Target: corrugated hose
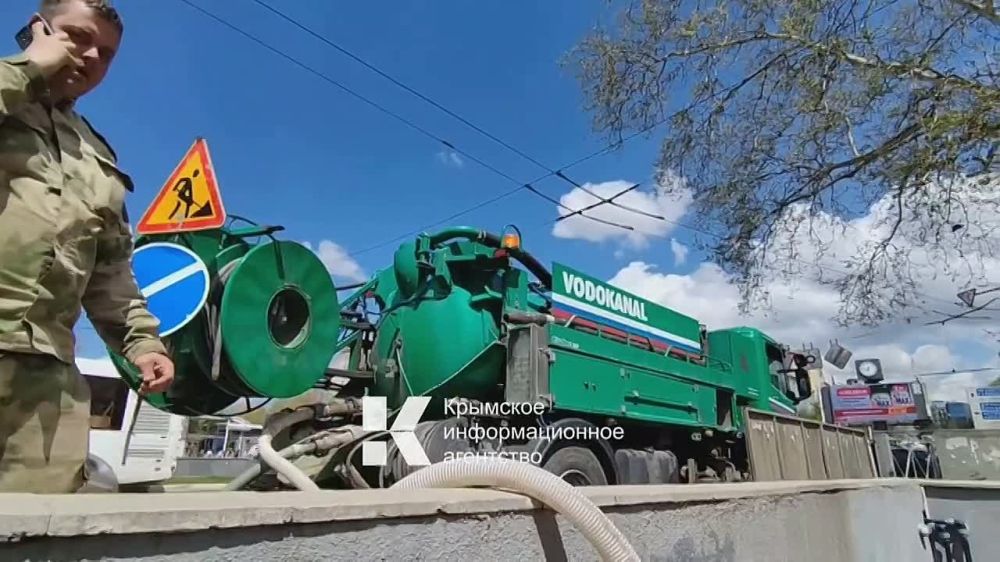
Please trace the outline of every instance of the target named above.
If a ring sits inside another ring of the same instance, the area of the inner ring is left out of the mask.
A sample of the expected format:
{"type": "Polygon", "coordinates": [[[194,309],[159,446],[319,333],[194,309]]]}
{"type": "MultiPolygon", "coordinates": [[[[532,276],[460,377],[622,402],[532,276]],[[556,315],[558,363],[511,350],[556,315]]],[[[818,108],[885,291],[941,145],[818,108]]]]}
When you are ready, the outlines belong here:
{"type": "Polygon", "coordinates": [[[422,468],[398,481],[391,489],[443,488],[484,486],[511,490],[522,493],[542,502],[571,521],[591,543],[605,561],[624,562],[640,561],[639,557],[627,540],[605,514],[598,509],[581,491],[550,472],[528,463],[499,458],[474,457],[457,459],[433,464],[422,468]]]}

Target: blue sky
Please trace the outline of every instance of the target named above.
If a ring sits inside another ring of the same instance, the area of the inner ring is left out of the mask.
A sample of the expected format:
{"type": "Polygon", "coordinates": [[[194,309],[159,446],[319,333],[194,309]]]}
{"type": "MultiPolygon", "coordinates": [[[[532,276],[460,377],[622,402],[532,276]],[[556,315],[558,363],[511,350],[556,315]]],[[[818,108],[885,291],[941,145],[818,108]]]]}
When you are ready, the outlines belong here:
{"type": "MultiPolygon", "coordinates": [[[[362,253],[355,252],[401,236],[516,186],[466,158],[454,159],[440,145],[177,0],[118,2],[127,28],[123,47],[105,83],[80,103],[80,111],[110,140],[137,188],[128,203],[131,216],[137,220],[196,137],[207,138],[227,210],[260,222],[285,225],[284,237],[313,245],[330,239],[348,250],[366,274],[390,264],[395,243],[362,253]]],[[[558,62],[598,22],[615,16],[606,2],[570,0],[501,3],[425,1],[330,2],[325,0],[270,1],[273,5],[423,93],[550,166],[558,167],[602,148],[606,140],[593,132],[575,77],[558,62]]],[[[690,246],[691,234],[681,229],[665,232],[643,245],[623,245],[621,239],[589,240],[553,236],[552,221],[559,215],[556,206],[524,191],[450,222],[498,231],[505,223],[517,223],[524,235],[524,244],[544,262],[561,261],[603,279],[619,278],[628,289],[653,295],[714,327],[736,323],[731,287],[704,267],[703,258],[692,246],[685,261],[677,263],[670,239],[690,246]],[[629,278],[621,272],[636,260],[656,272],[629,278]]],[[[190,0],[523,182],[543,174],[541,169],[407,93],[249,0],[190,0]]],[[[992,342],[969,344],[961,333],[910,330],[904,343],[890,325],[867,337],[870,330],[834,331],[822,315],[832,312],[830,293],[812,292],[813,302],[795,301],[765,324],[822,345],[834,335],[884,354],[902,353],[894,362],[902,371],[913,358],[928,371],[947,365],[980,366],[996,357],[992,342]]],[[[579,182],[650,181],[659,146],[655,137],[633,139],[624,149],[588,161],[567,171],[579,182]]],[[[8,54],[15,53],[13,34],[35,9],[37,0],[7,0],[0,5],[0,18],[11,23],[8,54]]],[[[84,320],[79,329],[81,357],[102,355],[102,345],[84,320]]],[[[552,198],[566,195],[572,187],[553,177],[536,185],[552,198]]]]}
{"type": "MultiPolygon", "coordinates": [[[[110,140],[137,187],[129,202],[130,214],[136,221],[196,136],[207,138],[227,210],[263,222],[283,224],[288,238],[313,242],[329,238],[353,252],[417,229],[515,186],[465,158],[462,167],[439,155],[445,148],[177,0],[158,2],[118,2],[127,28],[122,49],[103,85],[80,103],[81,112],[110,140]]],[[[378,2],[350,3],[311,0],[273,4],[421,92],[554,168],[603,147],[605,140],[592,133],[575,78],[557,62],[603,14],[604,3],[571,1],[503,3],[431,2],[378,2]]],[[[412,96],[248,0],[192,0],[202,6],[524,182],[543,174],[542,170],[412,96]]],[[[524,191],[452,222],[497,230],[510,221],[522,228],[526,245],[547,261],[554,256],[601,276],[610,277],[621,264],[612,247],[552,238],[548,222],[559,216],[553,205],[524,191]]],[[[637,138],[624,150],[585,163],[567,172],[578,181],[647,180],[657,143],[637,138]]],[[[37,3],[33,0],[15,0],[0,5],[2,21],[24,22],[37,3]]],[[[395,244],[355,256],[367,273],[388,263],[395,244]]],[[[568,191],[567,184],[553,177],[537,186],[555,198],[568,191]]],[[[658,245],[648,251],[670,257],[669,246],[658,245]]],[[[85,354],[96,343],[82,333],[85,354]]]]}

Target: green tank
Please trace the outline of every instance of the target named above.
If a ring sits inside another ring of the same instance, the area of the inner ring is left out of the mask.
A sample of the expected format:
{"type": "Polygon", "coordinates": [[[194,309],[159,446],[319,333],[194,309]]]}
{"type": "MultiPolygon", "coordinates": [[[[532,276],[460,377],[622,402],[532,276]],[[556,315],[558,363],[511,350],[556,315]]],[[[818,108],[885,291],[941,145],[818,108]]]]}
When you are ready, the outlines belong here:
{"type": "Polygon", "coordinates": [[[505,293],[494,289],[503,275],[505,259],[494,255],[494,248],[485,248],[475,241],[486,234],[471,228],[454,228],[401,245],[395,254],[391,276],[383,275],[376,290],[385,308],[381,316],[374,345],[374,394],[386,396],[389,408],[398,408],[408,396],[429,396],[438,401],[451,397],[485,400],[495,397],[498,391],[497,378],[503,371],[506,358],[503,345],[499,341],[505,293]]]}

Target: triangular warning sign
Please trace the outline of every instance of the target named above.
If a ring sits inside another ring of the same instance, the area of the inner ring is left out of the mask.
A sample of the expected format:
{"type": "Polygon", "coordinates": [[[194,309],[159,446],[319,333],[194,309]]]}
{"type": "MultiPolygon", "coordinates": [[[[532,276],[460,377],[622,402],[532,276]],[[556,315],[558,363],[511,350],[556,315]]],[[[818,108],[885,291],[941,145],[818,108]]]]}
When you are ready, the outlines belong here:
{"type": "Polygon", "coordinates": [[[972,307],[973,305],[976,294],[976,288],[971,288],[973,289],[966,290],[959,293],[957,295],[960,300],[969,307],[972,307]]]}
{"type": "Polygon", "coordinates": [[[226,215],[207,145],[204,139],[198,138],[173,172],[141,219],[136,228],[137,234],[160,234],[211,229],[220,227],[225,223],[226,215]]]}

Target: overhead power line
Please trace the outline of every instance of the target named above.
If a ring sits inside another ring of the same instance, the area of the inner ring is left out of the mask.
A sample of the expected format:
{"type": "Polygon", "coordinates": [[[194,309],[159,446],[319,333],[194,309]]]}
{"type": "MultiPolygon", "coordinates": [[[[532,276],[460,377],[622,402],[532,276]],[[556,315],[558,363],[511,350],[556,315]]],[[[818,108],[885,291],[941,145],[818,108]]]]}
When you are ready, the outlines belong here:
{"type": "MultiPolygon", "coordinates": [[[[563,170],[554,169],[478,125],[386,72],[324,35],[319,33],[262,0],[251,0],[255,3],[289,23],[394,84],[405,91],[438,109],[500,145],[546,171],[605,203],[639,214],[654,218],[663,218],[662,216],[624,205],[615,201],[611,198],[603,198],[567,176],[563,170]]],[[[540,193],[529,187],[530,190],[543,197],[540,193]]],[[[576,214],[582,214],[571,209],[576,214]]]]}
{"type": "MultiPolygon", "coordinates": [[[[587,206],[575,211],[571,211],[569,214],[558,217],[554,222],[558,222],[569,218],[577,214],[581,214],[585,211],[592,209],[605,203],[605,199],[598,202],[587,206]]],[[[614,201],[616,198],[634,190],[640,186],[640,184],[636,183],[619,192],[606,200],[609,201],[614,201]]],[[[659,217],[663,220],[666,220],[665,217],[659,217]]]]}
{"type": "MultiPolygon", "coordinates": [[[[680,228],[704,235],[716,241],[722,241],[725,237],[722,235],[687,223],[669,219],[663,217],[662,221],[680,228]]],[[[790,257],[789,259],[807,266],[814,267],[821,271],[830,273],[830,272],[838,274],[843,277],[851,276],[851,273],[829,266],[795,257],[790,257]]],[[[948,303],[947,300],[920,292],[914,291],[915,295],[923,297],[927,299],[948,303]]],[[[547,221],[542,224],[547,224],[569,218],[572,214],[559,217],[553,221],[547,221]]],[[[623,193],[635,188],[638,185],[634,185],[624,191],[613,196],[612,199],[619,196],[623,193]]],[[[579,211],[584,211],[602,203],[600,203],[583,208],[579,211]]],[[[927,323],[929,324],[942,323],[941,321],[927,323]]],[[[979,308],[968,312],[975,312],[979,308]]],[[[928,312],[926,308],[923,312],[928,312]]]]}
{"type": "Polygon", "coordinates": [[[942,376],[963,374],[996,371],[1000,371],[1000,367],[980,367],[982,368],[962,369],[953,369],[950,371],[945,371],[922,373],[911,375],[915,377],[936,376],[942,376]]]}
{"type": "MultiPolygon", "coordinates": [[[[401,115],[376,102],[281,50],[273,46],[249,32],[188,0],[178,0],[181,2],[276,54],[293,64],[311,73],[343,91],[351,96],[397,120],[416,131],[442,145],[466,157],[486,169],[518,186],[518,188],[507,195],[525,188],[536,195],[540,192],[531,185],[548,177],[557,175],[558,171],[552,171],[530,182],[523,183],[491,164],[461,148],[401,115]]],[[[600,219],[580,213],[585,218],[627,230],[633,230],[629,226],[600,219]]]]}
{"type": "MultiPolygon", "coordinates": [[[[429,228],[479,209],[524,190],[528,191],[571,212],[558,218],[554,222],[578,215],[593,221],[611,225],[624,230],[635,230],[630,226],[605,220],[582,213],[601,205],[609,204],[721,240],[723,236],[651,213],[625,206],[614,200],[625,193],[634,190],[637,184],[609,198],[605,198],[587,189],[567,176],[565,171],[594,158],[599,157],[670,120],[674,115],[666,116],[589,154],[585,155],[558,168],[553,169],[402,82],[351,52],[319,34],[260,0],[253,1],[414,95],[545,170],[545,173],[528,182],[522,183],[503,171],[393,111],[359,93],[221,17],[187,0],[179,1],[267,49],[299,67],[313,74],[366,104],[390,116],[422,134],[464,156],[497,175],[515,184],[517,187],[458,211],[431,224],[348,254],[355,256],[386,246],[429,228]],[[598,199],[597,203],[581,209],[573,210],[539,191],[533,184],[554,176],[558,177],[598,199]]],[[[847,272],[796,258],[792,259],[824,271],[831,271],[846,276],[847,272]]],[[[922,293],[915,293],[933,300],[944,300],[922,293]]]]}

